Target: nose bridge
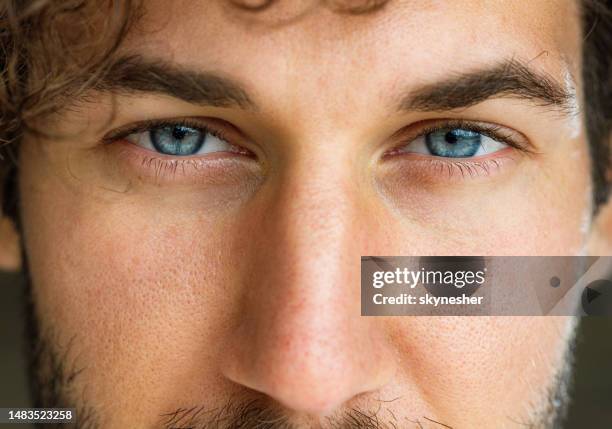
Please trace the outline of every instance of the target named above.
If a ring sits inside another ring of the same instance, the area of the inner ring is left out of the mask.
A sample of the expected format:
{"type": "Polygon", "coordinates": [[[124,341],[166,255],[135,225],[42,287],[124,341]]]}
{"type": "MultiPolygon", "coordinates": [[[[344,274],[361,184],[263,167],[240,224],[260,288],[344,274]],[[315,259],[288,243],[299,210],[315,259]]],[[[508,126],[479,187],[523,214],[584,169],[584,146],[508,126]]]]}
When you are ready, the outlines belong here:
{"type": "Polygon", "coordinates": [[[343,140],[350,139],[344,132],[332,130],[328,122],[316,121],[317,125],[304,128],[299,141],[295,141],[291,149],[287,148],[279,161],[273,182],[265,197],[266,214],[263,218],[263,226],[270,232],[266,236],[269,244],[283,251],[277,256],[291,263],[291,271],[284,272],[285,277],[299,275],[307,282],[306,274],[324,273],[331,283],[335,281],[334,276],[342,276],[354,273],[354,263],[360,252],[355,244],[358,238],[360,195],[358,183],[360,174],[355,158],[355,145],[343,140]]]}
{"type": "Polygon", "coordinates": [[[253,248],[249,276],[245,281],[245,301],[241,324],[236,334],[235,347],[226,372],[227,378],[268,395],[292,409],[318,413],[329,411],[355,395],[371,389],[384,375],[380,370],[382,347],[373,347],[374,335],[369,322],[360,317],[359,292],[359,250],[358,199],[347,172],[333,167],[334,162],[314,161],[290,164],[265,196],[257,234],[259,238],[253,248]]]}
{"type": "Polygon", "coordinates": [[[286,247],[284,257],[293,258],[297,269],[312,272],[325,272],[328,277],[352,270],[342,270],[341,263],[348,263],[352,258],[351,252],[358,254],[358,250],[351,243],[356,238],[357,220],[355,215],[358,210],[357,196],[351,180],[352,172],[339,169],[328,160],[314,161],[297,166],[291,175],[287,174],[285,179],[278,190],[279,196],[276,213],[280,222],[274,229],[278,228],[278,238],[283,241],[280,245],[286,247]]]}
{"type": "Polygon", "coordinates": [[[260,249],[267,249],[262,254],[270,260],[258,262],[257,282],[282,303],[268,302],[275,306],[274,313],[284,321],[271,328],[279,335],[274,341],[285,336],[293,338],[286,345],[298,338],[302,341],[318,342],[317,347],[319,351],[328,337],[337,334],[348,326],[341,319],[349,320],[358,315],[359,306],[357,300],[359,251],[357,244],[358,227],[355,214],[357,210],[356,197],[347,178],[351,173],[334,168],[332,162],[314,159],[309,162],[295,163],[287,168],[268,206],[269,210],[262,225],[265,240],[260,249]]]}

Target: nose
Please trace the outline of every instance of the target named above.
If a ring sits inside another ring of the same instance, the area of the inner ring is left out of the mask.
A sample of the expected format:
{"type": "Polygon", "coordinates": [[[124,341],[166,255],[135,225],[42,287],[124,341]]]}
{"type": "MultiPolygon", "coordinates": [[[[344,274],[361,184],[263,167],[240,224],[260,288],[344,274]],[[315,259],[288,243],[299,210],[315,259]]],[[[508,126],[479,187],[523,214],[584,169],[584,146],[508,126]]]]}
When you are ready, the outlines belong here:
{"type": "Polygon", "coordinates": [[[367,228],[356,185],[342,178],[342,173],[319,164],[315,166],[302,165],[278,181],[278,185],[269,188],[251,211],[252,221],[249,237],[250,245],[243,270],[242,310],[227,351],[224,355],[224,375],[234,382],[266,395],[292,411],[325,416],[357,396],[378,390],[387,383],[393,372],[393,360],[385,339],[385,334],[375,319],[360,316],[360,252],[367,228]]]}

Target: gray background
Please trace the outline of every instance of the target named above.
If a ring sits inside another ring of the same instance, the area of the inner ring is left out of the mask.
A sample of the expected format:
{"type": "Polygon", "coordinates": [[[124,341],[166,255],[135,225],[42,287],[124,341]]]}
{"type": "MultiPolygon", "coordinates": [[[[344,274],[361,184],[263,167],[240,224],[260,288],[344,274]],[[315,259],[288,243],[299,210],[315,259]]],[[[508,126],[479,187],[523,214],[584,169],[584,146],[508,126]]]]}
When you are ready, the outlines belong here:
{"type": "MultiPolygon", "coordinates": [[[[612,318],[592,318],[583,319],[578,335],[575,380],[573,395],[574,399],[570,411],[567,429],[612,428],[612,318]]],[[[26,366],[23,358],[24,336],[22,300],[23,288],[17,276],[0,272],[0,407],[23,407],[30,406],[27,390],[26,366]]],[[[27,429],[28,425],[4,425],[8,427],[27,429]]]]}

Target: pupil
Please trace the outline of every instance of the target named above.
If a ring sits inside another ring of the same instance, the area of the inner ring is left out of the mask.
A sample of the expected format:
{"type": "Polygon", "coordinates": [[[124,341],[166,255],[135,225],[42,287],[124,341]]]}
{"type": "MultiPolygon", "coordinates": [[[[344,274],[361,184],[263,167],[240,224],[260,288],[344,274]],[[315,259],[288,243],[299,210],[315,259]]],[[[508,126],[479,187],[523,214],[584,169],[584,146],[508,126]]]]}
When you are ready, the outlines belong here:
{"type": "Polygon", "coordinates": [[[174,127],[172,131],[172,135],[174,139],[178,140],[182,140],[185,136],[187,133],[187,131],[181,127],[174,127]]]}
{"type": "Polygon", "coordinates": [[[456,134],[452,131],[450,131],[446,133],[445,138],[446,142],[450,144],[454,144],[457,143],[457,139],[458,141],[456,134]]]}

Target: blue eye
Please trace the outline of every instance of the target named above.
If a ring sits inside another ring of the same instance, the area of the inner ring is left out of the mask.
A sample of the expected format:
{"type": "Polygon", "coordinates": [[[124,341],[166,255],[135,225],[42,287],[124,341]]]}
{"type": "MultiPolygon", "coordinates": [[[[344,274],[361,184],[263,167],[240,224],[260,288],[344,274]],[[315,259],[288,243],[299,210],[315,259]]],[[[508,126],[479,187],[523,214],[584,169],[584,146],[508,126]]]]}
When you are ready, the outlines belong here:
{"type": "Polygon", "coordinates": [[[404,147],[403,152],[417,153],[448,158],[469,158],[496,152],[507,147],[505,143],[498,141],[479,132],[461,128],[450,128],[442,129],[430,132],[417,138],[404,147]]]}
{"type": "Polygon", "coordinates": [[[205,142],[207,136],[202,131],[192,128],[178,125],[176,126],[168,126],[154,129],[149,132],[152,145],[159,152],[167,155],[184,156],[193,155],[200,149],[205,142]]]}
{"type": "Polygon", "coordinates": [[[130,134],[126,139],[137,145],[149,150],[162,154],[172,156],[182,157],[205,154],[215,152],[232,151],[233,147],[230,143],[211,133],[201,129],[178,124],[175,125],[171,124],[148,129],[150,130],[130,134]]]}
{"type": "Polygon", "coordinates": [[[470,157],[474,156],[480,147],[483,136],[480,133],[463,129],[452,129],[450,130],[441,130],[429,133],[425,137],[426,146],[433,155],[445,157],[470,157]]]}

